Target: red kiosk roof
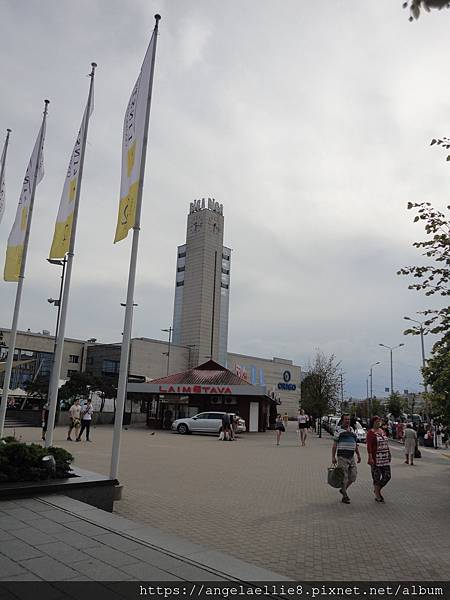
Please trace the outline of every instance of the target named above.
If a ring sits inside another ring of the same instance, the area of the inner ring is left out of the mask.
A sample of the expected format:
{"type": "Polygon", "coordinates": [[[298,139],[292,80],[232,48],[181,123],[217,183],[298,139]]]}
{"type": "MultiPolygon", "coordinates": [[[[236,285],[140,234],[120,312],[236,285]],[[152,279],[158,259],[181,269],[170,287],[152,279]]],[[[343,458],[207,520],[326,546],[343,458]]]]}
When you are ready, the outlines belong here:
{"type": "Polygon", "coordinates": [[[172,374],[166,377],[153,379],[150,384],[160,384],[164,385],[185,384],[210,385],[219,386],[231,386],[243,385],[247,386],[252,385],[221,365],[212,360],[208,361],[192,369],[179,373],[172,374]]]}

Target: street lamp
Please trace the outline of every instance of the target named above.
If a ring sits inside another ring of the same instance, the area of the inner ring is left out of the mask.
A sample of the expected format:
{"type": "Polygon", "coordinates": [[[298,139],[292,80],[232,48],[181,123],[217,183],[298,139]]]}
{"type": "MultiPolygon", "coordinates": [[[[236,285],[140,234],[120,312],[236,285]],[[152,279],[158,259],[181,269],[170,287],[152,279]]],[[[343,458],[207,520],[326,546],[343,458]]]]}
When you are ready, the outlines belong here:
{"type": "Polygon", "coordinates": [[[167,361],[167,377],[169,374],[170,352],[171,338],[173,329],[171,326],[169,328],[161,329],[162,332],[166,332],[169,334],[168,337],[168,342],[167,361]]]}
{"type": "Polygon", "coordinates": [[[374,366],[381,364],[379,360],[377,362],[371,365],[370,368],[370,390],[369,411],[369,417],[373,416],[372,415],[373,401],[373,375],[372,371],[374,366]]]}
{"type": "MultiPolygon", "coordinates": [[[[422,363],[422,367],[425,368],[425,360],[424,339],[424,323],[415,319],[405,316],[404,319],[410,321],[414,322],[419,324],[419,328],[414,328],[419,330],[421,338],[422,363]]],[[[428,390],[428,386],[425,382],[425,377],[423,373],[422,373],[424,381],[424,384],[423,382],[425,392],[429,391],[428,390]]]]}
{"type": "Polygon", "coordinates": [[[51,304],[58,308],[57,315],[57,319],[55,333],[54,352],[54,356],[56,351],[56,346],[58,335],[60,316],[62,295],[63,291],[64,280],[67,258],[64,256],[63,260],[57,259],[46,259],[51,264],[57,265],[62,267],[61,282],[59,295],[59,299],[48,298],[47,301],[51,304]]]}
{"type": "Polygon", "coordinates": [[[391,386],[391,394],[395,393],[394,392],[393,381],[393,356],[392,354],[393,350],[401,347],[405,344],[401,343],[396,346],[392,347],[380,343],[379,345],[386,348],[390,350],[390,366],[391,386]]]}

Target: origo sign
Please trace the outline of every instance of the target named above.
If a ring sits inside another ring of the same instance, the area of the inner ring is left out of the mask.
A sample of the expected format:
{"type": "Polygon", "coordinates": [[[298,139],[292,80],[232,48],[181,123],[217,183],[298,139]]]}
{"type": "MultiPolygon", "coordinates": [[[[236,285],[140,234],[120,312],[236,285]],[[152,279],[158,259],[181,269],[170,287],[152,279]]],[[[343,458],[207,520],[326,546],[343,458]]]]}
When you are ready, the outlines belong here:
{"type": "Polygon", "coordinates": [[[295,391],[297,387],[295,383],[291,383],[291,375],[290,371],[286,370],[283,373],[283,382],[278,383],[278,389],[281,390],[291,391],[295,391]]]}

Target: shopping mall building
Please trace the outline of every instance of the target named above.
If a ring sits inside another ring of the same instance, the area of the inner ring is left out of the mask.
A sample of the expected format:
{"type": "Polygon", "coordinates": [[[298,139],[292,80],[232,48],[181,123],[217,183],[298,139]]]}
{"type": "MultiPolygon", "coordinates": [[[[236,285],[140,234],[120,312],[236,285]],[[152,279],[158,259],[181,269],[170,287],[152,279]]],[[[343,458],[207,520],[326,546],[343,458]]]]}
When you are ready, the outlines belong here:
{"type": "MultiPolygon", "coordinates": [[[[128,372],[131,380],[138,378],[148,381],[188,371],[210,359],[223,366],[249,386],[256,386],[265,396],[274,398],[280,403],[279,411],[292,417],[297,414],[300,398],[301,367],[286,358],[265,358],[228,352],[228,339],[229,299],[231,276],[231,249],[223,244],[224,219],[222,205],[209,198],[191,202],[187,222],[186,242],[177,248],[173,326],[168,330],[168,340],[158,340],[137,336],[131,340],[128,372]]],[[[65,340],[60,379],[65,382],[75,372],[85,372],[95,376],[116,379],[119,372],[121,343],[103,344],[94,339],[84,340],[69,338],[65,340]]],[[[18,331],[11,384],[11,389],[20,388],[37,374],[50,375],[55,338],[47,331],[36,333],[29,331],[18,331]]],[[[2,387],[2,364],[6,360],[10,330],[0,328],[0,387],[2,387]]],[[[218,411],[221,399],[216,399],[218,411]]],[[[137,384],[133,383],[134,394],[137,384]]]]}

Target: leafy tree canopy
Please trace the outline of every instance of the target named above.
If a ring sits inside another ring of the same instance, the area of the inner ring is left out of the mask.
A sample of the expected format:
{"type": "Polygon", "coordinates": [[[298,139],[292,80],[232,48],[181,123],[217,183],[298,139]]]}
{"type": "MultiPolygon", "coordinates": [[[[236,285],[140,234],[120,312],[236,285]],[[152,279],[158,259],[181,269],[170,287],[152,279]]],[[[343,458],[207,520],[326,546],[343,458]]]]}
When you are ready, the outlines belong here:
{"type": "MultiPolygon", "coordinates": [[[[443,213],[433,208],[429,202],[424,203],[408,203],[407,210],[416,209],[417,211],[414,221],[423,221],[425,230],[429,237],[424,241],[414,242],[414,247],[424,250],[422,254],[427,260],[427,264],[419,266],[407,266],[399,270],[396,274],[411,276],[417,280],[409,285],[408,289],[423,291],[427,297],[437,294],[443,297],[450,297],[450,222],[448,217],[443,213]]],[[[422,312],[428,318],[424,321],[425,333],[430,332],[436,334],[448,331],[450,324],[450,308],[446,306],[439,310],[428,309],[422,312]]],[[[419,334],[420,330],[416,326],[406,330],[404,334],[419,334]]],[[[450,206],[446,207],[450,210],[450,206]]]]}
{"type": "Polygon", "coordinates": [[[433,412],[438,415],[442,415],[447,423],[450,423],[450,330],[434,346],[430,357],[427,361],[426,367],[423,370],[425,381],[428,385],[432,386],[432,390],[430,397],[433,407],[433,412]]]}
{"type": "Polygon", "coordinates": [[[320,351],[317,351],[313,363],[308,365],[308,374],[303,381],[301,385],[301,404],[306,413],[311,415],[316,418],[326,415],[330,410],[334,409],[339,399],[340,387],[340,376],[339,363],[336,363],[334,355],[326,356],[320,351]]]}
{"type": "Polygon", "coordinates": [[[440,10],[443,8],[450,8],[450,4],[449,0],[407,0],[403,2],[403,8],[409,8],[410,14],[409,21],[417,20],[420,16],[422,10],[428,12],[432,9],[436,9],[440,10]]]}
{"type": "Polygon", "coordinates": [[[395,392],[390,394],[388,405],[388,412],[392,414],[396,419],[402,414],[403,410],[403,400],[397,392],[395,392]]]}

